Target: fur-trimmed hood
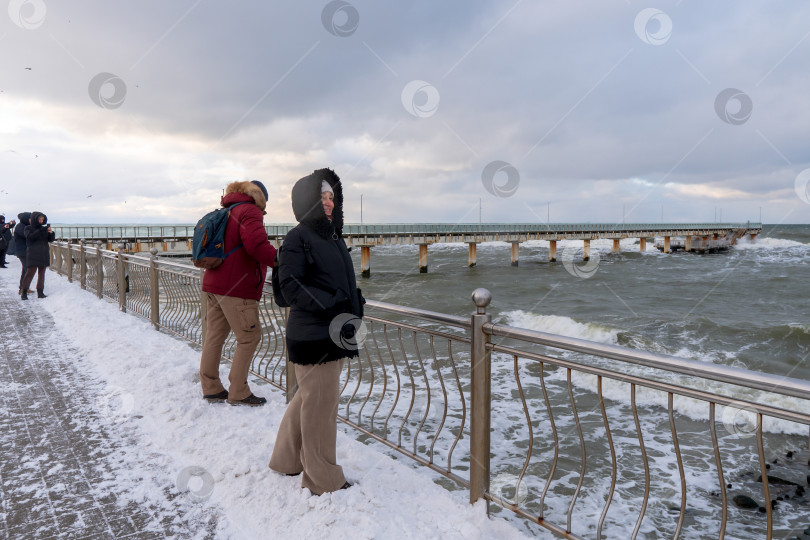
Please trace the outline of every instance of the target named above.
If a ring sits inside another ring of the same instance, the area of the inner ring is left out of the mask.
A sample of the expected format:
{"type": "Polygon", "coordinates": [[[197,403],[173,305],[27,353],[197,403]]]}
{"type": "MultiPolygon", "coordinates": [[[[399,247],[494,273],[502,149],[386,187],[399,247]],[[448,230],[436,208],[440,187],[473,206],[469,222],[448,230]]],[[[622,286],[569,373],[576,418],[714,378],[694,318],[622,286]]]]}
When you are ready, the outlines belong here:
{"type": "Polygon", "coordinates": [[[229,194],[235,193],[248,195],[252,198],[256,206],[263,211],[266,209],[267,201],[260,187],[250,181],[235,181],[226,186],[225,195],[223,198],[222,205],[226,206],[225,200],[229,194]]]}
{"type": "Polygon", "coordinates": [[[291,195],[293,212],[297,220],[315,230],[321,237],[330,238],[333,234],[342,235],[343,219],[343,197],[341,181],[337,174],[329,168],[315,170],[312,174],[298,180],[294,186],[291,195]],[[333,220],[330,222],[325,213],[321,201],[321,191],[322,181],[326,181],[332,187],[334,198],[333,220]]]}

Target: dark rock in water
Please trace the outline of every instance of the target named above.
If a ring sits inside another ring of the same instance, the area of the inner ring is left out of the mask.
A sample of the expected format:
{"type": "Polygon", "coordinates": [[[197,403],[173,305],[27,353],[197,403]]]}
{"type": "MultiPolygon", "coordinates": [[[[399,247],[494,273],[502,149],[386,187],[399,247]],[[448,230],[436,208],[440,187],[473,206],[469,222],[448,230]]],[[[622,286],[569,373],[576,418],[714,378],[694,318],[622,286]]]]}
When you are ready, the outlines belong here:
{"type": "Polygon", "coordinates": [[[771,468],[770,465],[771,464],[765,464],[766,471],[767,470],[769,470],[771,468]]]}
{"type": "Polygon", "coordinates": [[[759,508],[759,504],[755,500],[750,497],[746,495],[738,494],[733,497],[733,501],[739,508],[748,509],[755,509],[759,508]]]}
{"type": "Polygon", "coordinates": [[[727,488],[730,489],[732,489],[732,485],[730,482],[728,485],[727,483],[727,488]]]}
{"type": "Polygon", "coordinates": [[[787,459],[788,458],[792,458],[793,457],[793,453],[792,451],[788,451],[786,454],[787,459]]]}
{"type": "MultiPolygon", "coordinates": [[[[783,485],[800,486],[795,482],[789,481],[773,475],[769,475],[768,480],[769,484],[779,485],[783,485]]],[[[762,476],[760,475],[756,481],[762,483],[762,476]]]]}
{"type": "Polygon", "coordinates": [[[777,464],[779,463],[778,458],[775,458],[772,462],[773,464],[777,464]]]}
{"type": "Polygon", "coordinates": [[[766,513],[766,508],[764,507],[759,507],[758,509],[760,513],[766,513]]]}

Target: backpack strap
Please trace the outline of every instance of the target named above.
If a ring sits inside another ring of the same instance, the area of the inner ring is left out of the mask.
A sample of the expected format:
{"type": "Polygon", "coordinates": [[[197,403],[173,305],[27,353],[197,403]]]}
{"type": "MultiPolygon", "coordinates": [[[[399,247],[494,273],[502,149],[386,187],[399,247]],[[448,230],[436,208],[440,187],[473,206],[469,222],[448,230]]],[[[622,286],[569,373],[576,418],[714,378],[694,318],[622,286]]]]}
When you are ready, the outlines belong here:
{"type": "MultiPolygon", "coordinates": [[[[235,247],[226,253],[225,252],[224,258],[226,258],[231,254],[243,247],[244,243],[241,243],[235,247]]],[[[242,204],[247,204],[247,202],[238,202],[240,203],[235,203],[229,206],[228,209],[228,219],[233,209],[234,208],[242,204]]]]}

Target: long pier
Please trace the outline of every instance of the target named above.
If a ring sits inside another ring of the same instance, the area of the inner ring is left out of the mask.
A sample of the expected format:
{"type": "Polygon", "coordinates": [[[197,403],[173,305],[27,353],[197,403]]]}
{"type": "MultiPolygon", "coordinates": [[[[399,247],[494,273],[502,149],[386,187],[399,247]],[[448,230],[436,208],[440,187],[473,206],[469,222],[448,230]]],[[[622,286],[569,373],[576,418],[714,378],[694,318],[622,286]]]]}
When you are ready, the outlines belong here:
{"type": "MultiPolygon", "coordinates": [[[[549,262],[557,261],[557,242],[564,240],[583,240],[583,261],[590,259],[590,241],[601,239],[612,239],[612,252],[620,251],[620,240],[628,238],[638,238],[640,251],[646,251],[647,238],[663,237],[663,252],[670,252],[670,240],[676,237],[684,237],[685,251],[691,251],[693,242],[697,245],[706,245],[711,241],[727,238],[732,242],[746,235],[753,239],[762,231],[761,223],[740,223],[559,223],[487,224],[351,224],[344,226],[344,236],[348,246],[358,246],[361,251],[361,272],[363,276],[370,276],[371,248],[376,246],[410,244],[419,246],[419,271],[426,274],[428,268],[428,245],[439,243],[468,243],[468,266],[475,266],[477,243],[499,241],[511,243],[511,264],[516,267],[519,262],[519,244],[533,240],[549,241],[549,262]]],[[[154,247],[165,252],[178,249],[190,251],[194,226],[54,226],[57,239],[68,242],[101,242],[112,250],[114,244],[124,243],[126,251],[143,252],[154,247]]],[[[278,248],[287,233],[296,224],[276,224],[265,226],[270,241],[278,248]]]]}

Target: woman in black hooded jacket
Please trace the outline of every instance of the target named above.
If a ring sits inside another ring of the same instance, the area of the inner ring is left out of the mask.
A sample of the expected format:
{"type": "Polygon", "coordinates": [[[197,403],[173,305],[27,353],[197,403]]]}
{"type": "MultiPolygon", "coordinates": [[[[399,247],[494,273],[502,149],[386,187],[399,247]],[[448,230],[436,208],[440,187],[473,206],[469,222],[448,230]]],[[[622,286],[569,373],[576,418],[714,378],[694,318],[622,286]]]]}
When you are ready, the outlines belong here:
{"type": "Polygon", "coordinates": [[[50,260],[49,243],[55,241],[55,234],[47,223],[47,215],[36,211],[31,214],[29,225],[25,227],[26,249],[26,273],[21,288],[21,300],[27,300],[27,291],[36,273],[38,273],[36,290],[38,298],[45,298],[44,290],[45,276],[46,269],[49,265],[50,260]]]}
{"type": "MultiPolygon", "coordinates": [[[[15,245],[15,254],[21,262],[21,271],[19,283],[19,294],[22,294],[22,287],[26,272],[26,258],[27,246],[25,234],[25,229],[30,223],[31,212],[20,212],[18,216],[19,221],[16,225],[13,233],[15,245]]],[[[30,290],[26,290],[27,293],[34,292],[30,290]]]]}
{"type": "Polygon", "coordinates": [[[286,330],[286,341],[289,360],[294,364],[298,389],[285,414],[279,429],[269,467],[282,474],[295,475],[302,473],[302,486],[317,494],[350,487],[340,466],[336,464],[336,423],[339,398],[339,379],[344,359],[358,356],[357,334],[360,329],[364,299],[356,285],[353,263],[342,235],[343,219],[343,194],[339,177],[330,169],[321,169],[298,181],[292,189],[292,207],[299,224],[286,235],[278,255],[278,273],[281,292],[290,309],[286,330]]]}

